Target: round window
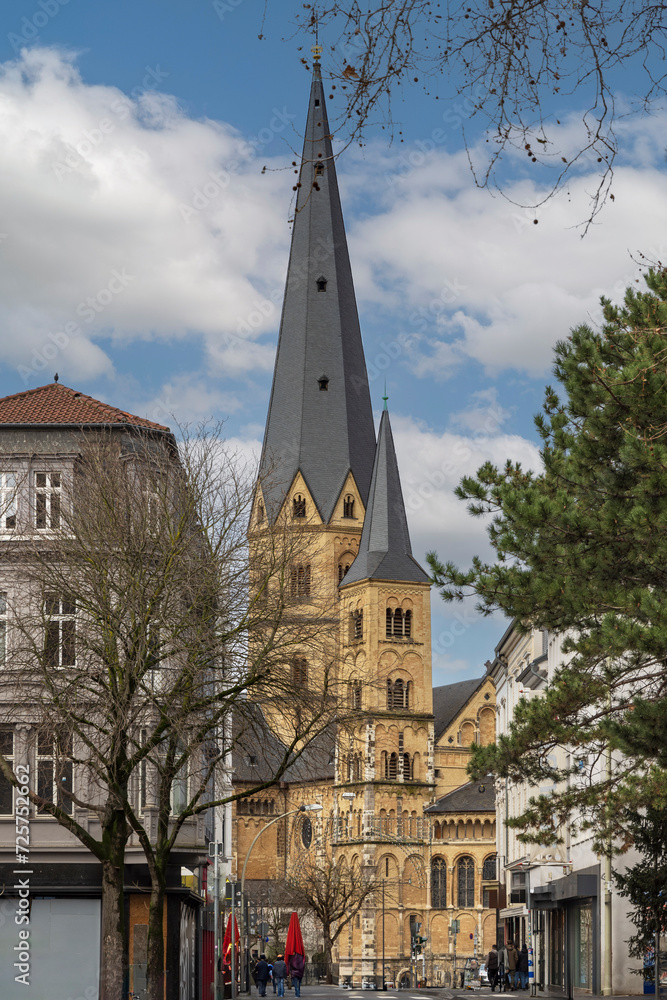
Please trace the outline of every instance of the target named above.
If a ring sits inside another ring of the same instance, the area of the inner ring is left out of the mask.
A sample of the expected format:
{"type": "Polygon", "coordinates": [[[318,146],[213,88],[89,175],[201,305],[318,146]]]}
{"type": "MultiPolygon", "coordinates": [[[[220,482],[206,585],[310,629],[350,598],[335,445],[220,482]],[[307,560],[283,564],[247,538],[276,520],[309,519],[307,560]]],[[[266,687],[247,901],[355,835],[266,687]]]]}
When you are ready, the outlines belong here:
{"type": "Polygon", "coordinates": [[[302,842],[305,848],[309,848],[312,841],[312,825],[310,819],[306,817],[303,821],[301,828],[301,836],[302,842]]]}

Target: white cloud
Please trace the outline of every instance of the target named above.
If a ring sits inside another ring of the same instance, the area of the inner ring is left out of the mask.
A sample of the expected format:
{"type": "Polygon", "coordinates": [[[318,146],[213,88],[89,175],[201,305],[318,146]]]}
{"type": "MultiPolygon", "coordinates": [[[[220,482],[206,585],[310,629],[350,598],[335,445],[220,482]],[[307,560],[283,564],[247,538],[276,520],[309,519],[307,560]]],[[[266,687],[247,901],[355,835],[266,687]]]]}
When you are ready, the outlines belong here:
{"type": "MultiPolygon", "coordinates": [[[[654,259],[666,260],[667,194],[662,150],[654,118],[624,124],[624,141],[639,159],[615,168],[614,197],[583,240],[577,225],[586,215],[589,196],[597,181],[594,172],[574,177],[568,188],[537,211],[515,207],[504,198],[474,188],[464,153],[438,149],[409,159],[409,150],[393,158],[379,154],[374,193],[376,212],[366,214],[351,226],[351,242],[360,300],[391,313],[392,321],[410,341],[408,363],[416,375],[448,378],[472,358],[492,376],[510,368],[541,376],[551,365],[553,344],[578,323],[600,320],[599,298],[603,293],[619,299],[625,287],[636,279],[641,267],[632,260],[642,252],[654,259]]],[[[524,204],[538,201],[544,193],[527,180],[509,182],[504,190],[509,197],[524,204]]],[[[359,165],[355,163],[353,191],[358,183],[359,165]]],[[[659,115],[663,134],[667,119],[659,115]]]]}
{"type": "Polygon", "coordinates": [[[392,424],[413,550],[418,561],[423,562],[426,550],[435,549],[443,560],[451,559],[462,567],[468,567],[474,554],[491,555],[483,518],[471,518],[464,503],[454,496],[454,490],[464,475],[472,475],[486,460],[502,466],[508,458],[528,469],[539,470],[541,464],[537,446],[518,435],[488,432],[469,436],[446,431],[439,433],[411,418],[392,415],[392,424]]]}
{"type": "MultiPolygon", "coordinates": [[[[64,369],[69,379],[112,373],[112,362],[95,340],[105,336],[117,344],[139,339],[183,338],[194,333],[202,335],[212,369],[236,374],[272,366],[273,350],[255,341],[258,335],[276,328],[289,239],[282,173],[262,174],[254,148],[227,124],[189,119],[173,97],[148,92],[132,99],[110,86],[88,86],[81,80],[72,57],[51,49],[24,50],[20,59],[0,66],[0,217],[2,221],[0,288],[2,298],[0,360],[34,371],[64,369]]],[[[270,126],[277,133],[292,123],[277,116],[270,126]]]]}

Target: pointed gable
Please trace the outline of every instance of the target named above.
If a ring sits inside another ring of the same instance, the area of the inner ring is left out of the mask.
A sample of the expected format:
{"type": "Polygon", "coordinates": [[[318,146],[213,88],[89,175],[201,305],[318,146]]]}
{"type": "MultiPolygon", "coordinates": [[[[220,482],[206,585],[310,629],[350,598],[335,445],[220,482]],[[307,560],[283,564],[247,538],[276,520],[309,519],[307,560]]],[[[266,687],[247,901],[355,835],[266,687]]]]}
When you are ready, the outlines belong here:
{"type": "Polygon", "coordinates": [[[134,426],[165,432],[169,431],[168,427],[134,415],[102,402],[58,382],[49,384],[5,397],[0,400],[0,425],[64,425],[87,426],[95,425],[134,426]]]}
{"type": "Polygon", "coordinates": [[[362,343],[319,64],[315,65],[313,74],[276,363],[264,441],[260,473],[269,516],[275,519],[298,470],[302,473],[323,521],[328,524],[348,475],[351,471],[366,506],[375,446],[374,426],[362,343]]]}
{"type": "Polygon", "coordinates": [[[358,555],[340,586],[348,585],[369,578],[408,582],[429,583],[429,577],[412,556],[409,533],[389,416],[386,409],[382,415],[367,507],[358,555]]]}

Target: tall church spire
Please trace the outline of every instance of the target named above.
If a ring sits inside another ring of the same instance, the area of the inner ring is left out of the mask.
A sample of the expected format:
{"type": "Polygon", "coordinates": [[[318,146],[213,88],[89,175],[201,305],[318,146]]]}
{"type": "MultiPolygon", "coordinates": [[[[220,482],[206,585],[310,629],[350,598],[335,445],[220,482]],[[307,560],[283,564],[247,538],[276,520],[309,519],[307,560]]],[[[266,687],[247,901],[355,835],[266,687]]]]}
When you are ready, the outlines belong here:
{"type": "Polygon", "coordinates": [[[375,444],[375,433],[362,343],[319,62],[315,61],[297,195],[290,256],[275,368],[261,463],[262,488],[269,515],[275,517],[297,472],[301,472],[324,523],[329,521],[350,470],[353,475],[365,506],[368,496],[375,444]]]}
{"type": "Polygon", "coordinates": [[[342,582],[342,587],[367,579],[380,579],[393,581],[427,583],[430,578],[412,556],[411,545],[392,433],[387,409],[382,414],[369,497],[358,554],[342,582]]]}

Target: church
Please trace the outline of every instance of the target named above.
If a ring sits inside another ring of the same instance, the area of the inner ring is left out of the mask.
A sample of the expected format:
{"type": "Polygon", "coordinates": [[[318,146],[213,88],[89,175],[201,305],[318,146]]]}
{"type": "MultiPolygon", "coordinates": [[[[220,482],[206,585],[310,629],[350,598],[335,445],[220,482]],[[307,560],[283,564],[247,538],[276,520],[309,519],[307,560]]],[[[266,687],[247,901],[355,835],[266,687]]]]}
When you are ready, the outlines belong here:
{"type": "MultiPolygon", "coordinates": [[[[333,734],[329,746],[309,749],[278,783],[257,795],[235,799],[231,814],[231,848],[238,876],[245,867],[248,894],[260,906],[262,894],[282,885],[288,872],[306,852],[327,852],[367,867],[387,886],[381,903],[377,892],[337,938],[333,958],[339,981],[452,984],[474,957],[481,961],[496,938],[497,876],[494,786],[469,782],[466,771],[471,745],[495,739],[495,687],[488,676],[432,688],[429,576],[413,556],[386,396],[376,434],[319,60],[316,54],[307,115],[280,332],[255,502],[249,530],[250,549],[262,545],[262,525],[283,516],[301,527],[309,540],[307,560],[291,568],[293,591],[303,610],[315,588],[330,595],[337,623],[336,660],[345,683],[348,708],[358,711],[358,722],[333,734]],[[424,942],[416,962],[412,962],[412,940],[417,931],[424,942]],[[317,813],[294,813],[306,803],[315,804],[317,813]]],[[[236,796],[264,780],[262,755],[238,752],[233,762],[233,785],[236,796]]],[[[304,653],[292,664],[307,697],[308,683],[317,677],[318,663],[304,653]]],[[[280,746],[280,730],[267,716],[261,744],[280,746]]]]}

